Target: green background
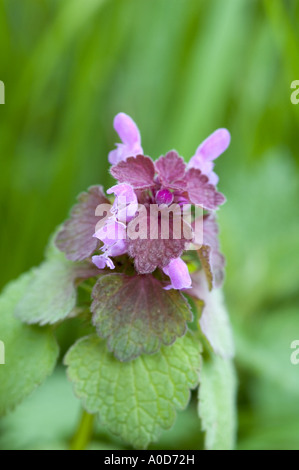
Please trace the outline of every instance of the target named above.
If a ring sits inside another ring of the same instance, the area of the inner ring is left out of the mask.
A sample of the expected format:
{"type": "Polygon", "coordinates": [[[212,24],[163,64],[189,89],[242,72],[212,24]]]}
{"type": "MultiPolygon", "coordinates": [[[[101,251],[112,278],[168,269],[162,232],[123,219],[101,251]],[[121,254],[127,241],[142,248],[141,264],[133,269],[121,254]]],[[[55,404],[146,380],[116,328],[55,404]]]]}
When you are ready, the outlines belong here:
{"type": "MultiPolygon", "coordinates": [[[[155,159],[173,147],[188,160],[202,140],[219,127],[227,127],[233,136],[230,148],[217,162],[216,170],[220,177],[219,189],[226,194],[228,202],[219,212],[222,248],[227,258],[226,298],[235,331],[239,385],[238,407],[239,417],[238,447],[242,449],[299,449],[299,367],[290,363],[291,342],[299,338],[299,221],[298,214],[299,188],[298,143],[299,107],[290,103],[291,82],[299,79],[299,1],[288,0],[0,0],[0,80],[4,81],[6,105],[0,105],[0,200],[1,220],[0,243],[0,287],[41,260],[49,235],[66,216],[78,193],[93,184],[111,185],[107,155],[118,139],[112,127],[113,116],[120,111],[128,113],[140,126],[144,151],[155,159]]],[[[70,407],[70,389],[64,389],[59,374],[0,425],[0,447],[52,447],[54,434],[57,442],[71,430],[61,424],[61,413],[65,412],[64,421],[70,422],[78,411],[70,407]],[[51,396],[48,406],[61,411],[55,422],[52,413],[42,415],[42,399],[51,396]],[[43,423],[49,434],[38,432],[43,423]],[[61,387],[61,394],[51,393],[61,387]]],[[[179,418],[181,425],[176,427],[160,445],[196,446],[194,414],[190,410],[179,418]]],[[[115,446],[110,438],[100,435],[96,446],[115,446]]]]}

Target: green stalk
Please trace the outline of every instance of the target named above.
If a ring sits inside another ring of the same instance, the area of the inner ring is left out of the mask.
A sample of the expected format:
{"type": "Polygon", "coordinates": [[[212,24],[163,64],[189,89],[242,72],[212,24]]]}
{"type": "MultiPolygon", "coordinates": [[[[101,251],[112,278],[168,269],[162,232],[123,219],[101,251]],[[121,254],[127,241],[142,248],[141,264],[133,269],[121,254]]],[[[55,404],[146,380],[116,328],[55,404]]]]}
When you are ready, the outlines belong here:
{"type": "Polygon", "coordinates": [[[70,445],[70,450],[85,450],[90,442],[93,432],[94,415],[92,415],[83,410],[80,422],[75,434],[72,439],[70,445]]]}

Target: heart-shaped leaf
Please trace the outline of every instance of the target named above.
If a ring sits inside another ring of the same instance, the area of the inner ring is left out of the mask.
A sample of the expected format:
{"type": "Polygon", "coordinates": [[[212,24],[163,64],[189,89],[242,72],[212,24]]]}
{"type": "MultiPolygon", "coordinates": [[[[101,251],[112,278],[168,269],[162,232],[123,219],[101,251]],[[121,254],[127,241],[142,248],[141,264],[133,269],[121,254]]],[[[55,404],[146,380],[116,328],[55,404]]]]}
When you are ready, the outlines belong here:
{"type": "Polygon", "coordinates": [[[198,382],[201,359],[201,346],[196,337],[187,334],[170,347],[162,347],[157,354],[150,356],[142,356],[133,361],[126,363],[121,363],[109,353],[105,344],[101,339],[94,335],[79,340],[70,350],[65,358],[65,362],[68,367],[68,376],[73,383],[75,394],[81,399],[86,410],[91,413],[99,413],[100,421],[110,431],[137,448],[145,448],[151,441],[156,440],[163,429],[169,429],[174,423],[176,416],[175,409],[183,409],[187,406],[190,396],[190,388],[195,388],[198,382]]]}
{"type": "Polygon", "coordinates": [[[162,283],[151,275],[128,276],[121,274],[111,274],[100,278],[94,288],[92,296],[94,300],[91,307],[93,314],[93,322],[100,337],[108,338],[108,349],[114,353],[116,357],[122,361],[128,361],[144,353],[150,354],[156,352],[162,344],[170,345],[179,337],[183,336],[186,331],[186,322],[192,321],[192,315],[188,303],[179,291],[173,290],[164,290],[162,283]]]}

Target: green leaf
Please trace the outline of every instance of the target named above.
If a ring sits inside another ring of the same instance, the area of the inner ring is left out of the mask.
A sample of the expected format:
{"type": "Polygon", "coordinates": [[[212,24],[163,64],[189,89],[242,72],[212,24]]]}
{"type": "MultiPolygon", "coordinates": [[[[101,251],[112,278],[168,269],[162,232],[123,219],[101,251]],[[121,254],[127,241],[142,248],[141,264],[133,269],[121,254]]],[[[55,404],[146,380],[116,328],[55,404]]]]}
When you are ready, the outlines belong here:
{"type": "Polygon", "coordinates": [[[128,276],[121,274],[111,274],[100,278],[95,286],[92,294],[94,300],[91,307],[94,324],[100,337],[108,338],[108,348],[120,361],[128,361],[143,353],[150,354],[156,352],[162,344],[169,345],[186,333],[186,321],[192,321],[192,314],[185,298],[178,291],[172,290],[166,291],[160,282],[151,275],[128,276]]]}
{"type": "Polygon", "coordinates": [[[41,325],[53,324],[66,318],[73,310],[76,305],[77,297],[76,280],[88,278],[94,276],[99,273],[95,266],[88,262],[75,263],[66,259],[65,255],[50,244],[46,251],[47,260],[38,267],[32,270],[31,278],[26,290],[16,306],[15,313],[16,317],[28,324],[33,324],[37,323],[41,325]]]}
{"type": "Polygon", "coordinates": [[[233,358],[235,350],[232,329],[224,300],[223,291],[219,288],[215,288],[210,291],[205,275],[204,271],[199,271],[192,275],[193,286],[189,293],[204,302],[201,316],[199,321],[201,330],[208,340],[214,352],[224,358],[233,358]]]}
{"type": "Polygon", "coordinates": [[[53,259],[45,262],[39,267],[33,270],[31,280],[27,287],[27,290],[16,307],[15,314],[20,320],[29,324],[39,323],[41,325],[52,324],[67,317],[76,305],[76,290],[74,284],[74,272],[73,263],[69,262],[63,262],[57,259],[53,259]]]}
{"type": "Polygon", "coordinates": [[[0,297],[0,337],[5,346],[5,365],[0,365],[0,415],[11,409],[43,382],[46,377],[51,374],[55,366],[58,354],[58,347],[52,331],[35,327],[30,327],[23,324],[14,317],[14,312],[15,306],[26,290],[28,285],[33,277],[33,273],[28,273],[8,285],[0,297]]]}
{"type": "Polygon", "coordinates": [[[235,441],[236,421],[236,405],[235,401],[236,387],[236,381],[234,367],[231,360],[224,359],[214,354],[210,361],[204,361],[201,372],[199,394],[199,414],[202,421],[202,429],[206,432],[205,445],[208,450],[228,450],[233,449],[235,441]]]}
{"type": "Polygon", "coordinates": [[[108,351],[105,343],[95,335],[81,339],[71,348],[65,359],[68,370],[69,379],[73,382],[75,394],[81,399],[86,410],[91,413],[99,413],[101,423],[110,431],[138,448],[144,448],[152,441],[157,439],[162,429],[169,429],[174,423],[176,416],[175,409],[182,409],[187,406],[190,396],[190,388],[197,387],[201,358],[201,345],[195,337],[187,334],[170,347],[162,347],[158,354],[147,356],[142,356],[133,361],[122,363],[117,360],[108,351]]]}

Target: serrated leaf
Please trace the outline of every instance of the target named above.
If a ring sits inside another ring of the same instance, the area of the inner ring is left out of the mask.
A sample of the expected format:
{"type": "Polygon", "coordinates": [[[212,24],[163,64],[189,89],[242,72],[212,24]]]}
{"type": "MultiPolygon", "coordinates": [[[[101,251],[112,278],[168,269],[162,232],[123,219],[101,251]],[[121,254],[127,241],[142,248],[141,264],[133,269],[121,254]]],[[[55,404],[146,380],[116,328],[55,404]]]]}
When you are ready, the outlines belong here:
{"type": "Polygon", "coordinates": [[[186,190],[186,182],[184,181],[185,171],[186,166],[183,158],[178,155],[176,151],[169,151],[165,156],[161,156],[155,163],[155,168],[158,174],[160,180],[163,186],[167,188],[182,190],[186,190]]]}
{"type": "Polygon", "coordinates": [[[204,361],[202,368],[200,379],[199,398],[199,415],[202,420],[202,429],[206,432],[205,441],[205,445],[208,450],[229,450],[234,449],[236,428],[236,405],[235,401],[236,389],[236,382],[234,366],[231,360],[224,359],[217,355],[213,355],[210,361],[204,361]]]}
{"type": "Polygon", "coordinates": [[[157,439],[162,429],[168,429],[173,425],[176,415],[175,409],[182,409],[187,406],[190,396],[190,388],[196,387],[199,375],[201,346],[196,338],[189,334],[178,340],[172,347],[162,347],[158,354],[147,356],[142,356],[133,361],[126,363],[122,363],[115,359],[108,351],[105,343],[95,335],[81,339],[71,348],[65,359],[65,363],[68,367],[68,377],[73,383],[75,394],[81,399],[86,410],[91,413],[99,413],[101,423],[110,431],[137,448],[144,448],[152,441],[157,439]]]}
{"type": "Polygon", "coordinates": [[[192,288],[189,293],[205,303],[202,308],[202,313],[199,322],[201,330],[208,340],[215,353],[225,358],[233,358],[235,351],[232,329],[226,308],[225,306],[223,293],[221,289],[214,289],[210,292],[205,275],[203,271],[199,271],[192,275],[192,288]]]}
{"type": "Polygon", "coordinates": [[[213,275],[210,263],[210,259],[211,247],[207,245],[203,245],[198,251],[198,255],[203,269],[205,273],[209,288],[209,290],[212,290],[213,286],[213,275]]]}
{"type": "Polygon", "coordinates": [[[203,238],[201,241],[201,235],[199,238],[195,230],[195,243],[201,246],[201,248],[197,252],[208,282],[210,291],[213,287],[218,288],[222,286],[224,278],[225,257],[221,254],[219,244],[219,229],[216,218],[214,214],[204,215],[202,220],[203,226],[203,238]]]}
{"type": "Polygon", "coordinates": [[[76,305],[77,296],[76,281],[92,277],[101,272],[92,264],[88,262],[75,263],[67,260],[64,254],[60,252],[54,247],[50,245],[47,250],[47,255],[48,259],[38,267],[31,270],[31,278],[23,295],[20,299],[16,306],[15,313],[16,317],[28,324],[41,324],[39,325],[53,324],[66,318],[72,312],[76,305]]]}
{"type": "Polygon", "coordinates": [[[187,190],[189,199],[193,204],[198,205],[202,207],[207,210],[216,210],[218,206],[224,204],[226,201],[224,195],[219,192],[217,192],[216,187],[209,182],[209,178],[198,169],[192,168],[187,171],[185,176],[185,180],[187,183],[187,190]]]}
{"type": "Polygon", "coordinates": [[[48,329],[42,329],[25,325],[14,317],[15,306],[26,290],[28,285],[32,278],[32,273],[27,273],[7,286],[0,298],[0,338],[3,342],[5,346],[5,365],[0,365],[0,415],[11,409],[30,393],[50,375],[56,363],[58,352],[58,347],[52,332],[48,329]]]}
{"type": "Polygon", "coordinates": [[[97,225],[104,216],[96,216],[96,210],[99,205],[104,204],[109,208],[110,204],[105,195],[101,186],[92,186],[85,192],[81,193],[78,197],[78,202],[73,208],[71,212],[70,217],[63,225],[57,235],[56,240],[56,244],[59,249],[64,252],[69,260],[76,261],[81,261],[89,257],[97,248],[100,242],[95,238],[93,237],[97,225]]]}
{"type": "Polygon", "coordinates": [[[121,274],[111,274],[100,278],[94,288],[92,296],[94,300],[91,307],[93,314],[93,322],[100,337],[108,338],[108,348],[120,361],[127,361],[137,357],[142,353],[151,354],[155,352],[160,348],[161,344],[169,345],[186,333],[186,321],[192,321],[192,314],[186,300],[178,290],[164,290],[162,284],[151,275],[128,276],[121,274]]]}
{"type": "Polygon", "coordinates": [[[142,155],[138,155],[135,157],[130,157],[125,160],[120,162],[112,167],[110,171],[113,177],[121,183],[128,183],[136,189],[149,188],[154,185],[154,181],[155,169],[153,161],[149,157],[142,155]]]}
{"type": "Polygon", "coordinates": [[[31,279],[27,286],[27,290],[22,297],[16,307],[15,314],[20,320],[29,324],[39,323],[41,325],[52,324],[67,317],[76,304],[76,290],[74,284],[74,270],[69,261],[65,263],[55,259],[44,262],[41,266],[33,270],[31,279]]]}
{"type": "Polygon", "coordinates": [[[151,205],[150,209],[143,206],[138,212],[135,218],[130,221],[127,228],[127,247],[129,256],[133,258],[136,271],[141,274],[148,274],[154,272],[157,267],[162,268],[168,266],[171,261],[181,256],[185,248],[185,245],[192,240],[193,236],[192,230],[190,226],[182,216],[181,208],[178,206],[174,207],[165,205],[159,206],[151,205]]]}

